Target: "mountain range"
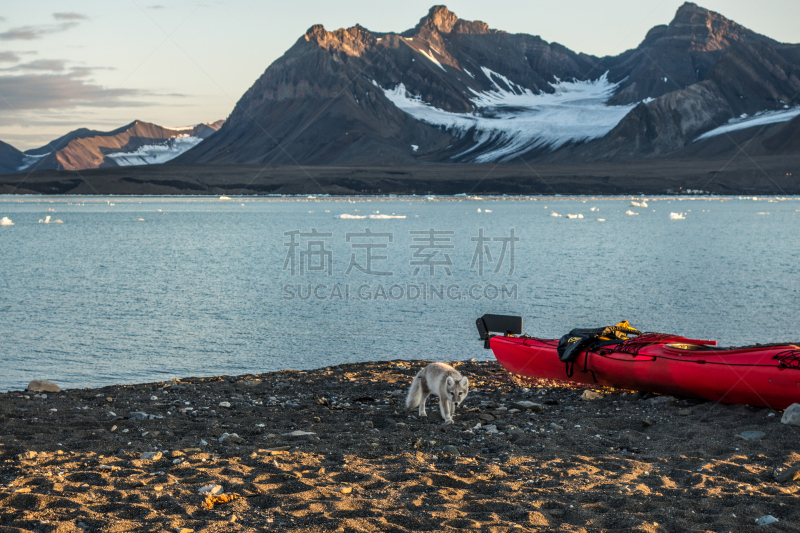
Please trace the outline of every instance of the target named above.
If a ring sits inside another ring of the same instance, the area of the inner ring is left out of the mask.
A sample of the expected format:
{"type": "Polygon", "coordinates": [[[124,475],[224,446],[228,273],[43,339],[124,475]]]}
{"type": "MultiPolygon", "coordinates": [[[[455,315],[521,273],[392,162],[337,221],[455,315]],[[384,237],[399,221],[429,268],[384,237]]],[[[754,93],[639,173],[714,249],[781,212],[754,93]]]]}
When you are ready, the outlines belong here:
{"type": "Polygon", "coordinates": [[[577,53],[535,36],[496,31],[483,22],[462,20],[444,6],[435,6],[414,28],[400,34],[373,32],[358,25],[330,32],[318,25],[311,28],[280,58],[273,63],[238,102],[219,134],[177,158],[174,163],[348,165],[404,165],[424,162],[605,161],[623,161],[667,155],[730,130],[786,122],[800,113],[795,101],[800,89],[800,45],[783,44],[754,32],[714,12],[686,2],[668,25],[654,26],[637,48],[609,58],[577,53]]]}
{"type": "MultiPolygon", "coordinates": [[[[414,28],[401,33],[371,31],[359,25],[331,31],[315,24],[266,70],[240,98],[227,120],[186,130],[168,129],[137,121],[111,133],[77,130],[39,149],[22,153],[0,142],[0,173],[43,169],[66,170],[167,162],[171,184],[180,167],[195,170],[202,167],[275,168],[282,166],[361,168],[415,167],[420,165],[531,164],[558,166],[638,163],[738,157],[774,158],[800,156],[800,45],[780,43],[693,3],[682,4],[669,24],[652,27],[638,47],[614,56],[598,57],[573,51],[534,35],[505,33],[482,22],[462,20],[444,6],[433,6],[414,28]]],[[[783,174],[785,163],[755,164],[763,171],[768,166],[783,174]]]]}
{"type": "Polygon", "coordinates": [[[0,142],[0,173],[30,172],[37,170],[80,170],[96,168],[164,163],[195,146],[220,128],[224,121],[179,128],[167,128],[138,120],[110,132],[103,132],[81,128],[56,139],[41,147],[22,152],[6,143],[0,142]]]}

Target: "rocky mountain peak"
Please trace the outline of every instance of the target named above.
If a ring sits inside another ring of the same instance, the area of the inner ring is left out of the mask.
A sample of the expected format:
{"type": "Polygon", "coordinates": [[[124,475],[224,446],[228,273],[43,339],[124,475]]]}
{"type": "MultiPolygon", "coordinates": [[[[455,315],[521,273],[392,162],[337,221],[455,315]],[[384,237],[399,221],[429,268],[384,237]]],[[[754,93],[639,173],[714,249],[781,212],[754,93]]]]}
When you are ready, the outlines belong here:
{"type": "Polygon", "coordinates": [[[435,32],[445,34],[449,33],[468,34],[483,34],[495,32],[485,22],[479,21],[470,21],[461,19],[453,12],[443,5],[432,6],[427,15],[421,19],[419,23],[412,29],[402,33],[403,36],[410,37],[420,34],[435,32]]]}
{"type": "Polygon", "coordinates": [[[450,33],[455,25],[459,20],[458,16],[443,5],[432,6],[427,15],[421,19],[417,27],[419,28],[428,27],[434,28],[443,33],[450,33]]]}
{"type": "Polygon", "coordinates": [[[691,49],[699,51],[712,51],[725,49],[735,42],[741,41],[747,42],[767,41],[773,43],[776,42],[756,33],[726,18],[720,14],[701,7],[693,3],[685,2],[677,11],[675,16],[666,29],[664,36],[675,41],[683,41],[689,44],[691,49]]]}
{"type": "Polygon", "coordinates": [[[345,29],[339,29],[329,33],[320,23],[311,27],[304,35],[304,39],[324,49],[334,51],[339,51],[352,56],[359,56],[363,54],[367,47],[375,43],[376,39],[374,35],[368,30],[358,24],[352,27],[345,29]]]}

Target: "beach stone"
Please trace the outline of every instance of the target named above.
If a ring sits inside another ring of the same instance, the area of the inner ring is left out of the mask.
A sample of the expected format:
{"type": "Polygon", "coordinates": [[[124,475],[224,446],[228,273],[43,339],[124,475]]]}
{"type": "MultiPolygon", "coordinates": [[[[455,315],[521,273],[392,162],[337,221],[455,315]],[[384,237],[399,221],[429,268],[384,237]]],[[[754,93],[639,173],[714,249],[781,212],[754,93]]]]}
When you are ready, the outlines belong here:
{"type": "Polygon", "coordinates": [[[794,403],[786,409],[781,419],[781,423],[792,426],[800,427],[800,403],[794,403]]]}
{"type": "Polygon", "coordinates": [[[642,421],[642,425],[645,427],[650,427],[654,424],[653,421],[649,420],[650,419],[645,419],[643,420],[642,421]]]}
{"type": "Polygon", "coordinates": [[[200,446],[203,447],[208,446],[208,442],[206,440],[202,439],[201,439],[199,443],[200,446]]]}
{"type": "Polygon", "coordinates": [[[485,413],[482,413],[477,416],[478,419],[483,421],[490,422],[495,420],[495,417],[489,414],[485,413]]]}
{"type": "Polygon", "coordinates": [[[590,390],[586,390],[581,394],[581,398],[585,400],[598,400],[603,399],[603,395],[595,391],[590,390]]]}
{"type": "Polygon", "coordinates": [[[27,451],[23,453],[18,455],[19,460],[31,460],[36,458],[38,454],[34,451],[27,451]]]}
{"type": "Polygon", "coordinates": [[[528,410],[539,413],[543,411],[543,406],[542,404],[529,401],[525,400],[511,402],[511,407],[522,410],[528,410]]]}
{"type": "Polygon", "coordinates": [[[513,428],[509,428],[505,429],[505,433],[509,434],[510,435],[522,435],[524,434],[524,430],[515,427],[513,428]]]}
{"type": "Polygon", "coordinates": [[[776,475],[776,480],[781,483],[792,481],[800,480],[800,463],[798,465],[785,469],[776,475]]]}
{"type": "Polygon", "coordinates": [[[765,432],[759,431],[745,431],[740,434],[736,437],[743,440],[756,441],[760,440],[767,435],[765,432]]]}
{"type": "Polygon", "coordinates": [[[560,425],[555,423],[552,423],[548,426],[551,428],[557,430],[561,430],[565,429],[560,425]]]}
{"type": "Polygon", "coordinates": [[[132,420],[145,420],[149,418],[149,416],[147,413],[140,411],[136,411],[132,412],[128,412],[128,418],[132,420]]]}
{"type": "Polygon", "coordinates": [[[54,393],[62,391],[59,386],[53,382],[48,380],[31,380],[27,387],[27,390],[33,392],[52,392],[54,393]]]}
{"type": "Polygon", "coordinates": [[[210,484],[202,487],[198,490],[198,494],[204,494],[217,495],[223,493],[223,486],[214,484],[210,484]]]}
{"type": "Polygon", "coordinates": [[[459,449],[455,446],[451,445],[447,445],[443,447],[443,452],[450,455],[459,456],[461,455],[459,449]]]}
{"type": "Polygon", "coordinates": [[[229,433],[225,432],[219,439],[219,442],[227,442],[235,444],[241,444],[245,440],[236,433],[229,433]]]}
{"type": "Polygon", "coordinates": [[[681,416],[688,416],[692,414],[692,413],[691,409],[685,408],[687,409],[681,409],[678,411],[678,415],[681,416]]]}
{"type": "Polygon", "coordinates": [[[300,430],[296,430],[289,433],[285,433],[281,435],[284,436],[297,437],[304,436],[315,435],[315,433],[313,432],[304,431],[300,430]]]}
{"type": "Polygon", "coordinates": [[[764,526],[769,525],[775,523],[779,521],[778,519],[771,515],[767,515],[759,518],[755,520],[755,523],[759,526],[764,526]]]}
{"type": "Polygon", "coordinates": [[[140,457],[141,458],[139,459],[156,461],[161,459],[162,457],[162,453],[160,452],[143,452],[140,457]]]}
{"type": "Polygon", "coordinates": [[[656,396],[645,400],[651,405],[656,405],[668,403],[675,400],[675,398],[671,396],[656,396]]]}
{"type": "Polygon", "coordinates": [[[374,424],[373,422],[368,420],[369,421],[364,422],[364,426],[366,429],[370,429],[374,428],[374,424]]]}

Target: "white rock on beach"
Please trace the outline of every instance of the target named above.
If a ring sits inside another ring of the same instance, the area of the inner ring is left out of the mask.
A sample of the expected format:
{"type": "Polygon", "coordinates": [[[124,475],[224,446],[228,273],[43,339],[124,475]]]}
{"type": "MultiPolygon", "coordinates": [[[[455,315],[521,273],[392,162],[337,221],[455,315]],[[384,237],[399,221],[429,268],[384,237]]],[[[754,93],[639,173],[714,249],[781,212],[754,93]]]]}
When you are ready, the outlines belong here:
{"type": "Polygon", "coordinates": [[[302,436],[315,435],[315,433],[313,432],[304,431],[298,430],[296,430],[289,433],[285,433],[281,435],[284,436],[288,436],[295,437],[302,436]]]}
{"type": "Polygon", "coordinates": [[[31,380],[26,390],[33,392],[60,392],[61,390],[59,386],[53,382],[48,380],[31,380]]]}
{"type": "Polygon", "coordinates": [[[779,521],[778,519],[771,515],[767,515],[759,518],[755,520],[755,523],[759,526],[765,526],[779,521]]]}
{"type": "Polygon", "coordinates": [[[206,494],[217,495],[222,493],[223,489],[221,485],[205,485],[198,490],[198,494],[206,494]]]}
{"type": "Polygon", "coordinates": [[[139,459],[156,461],[162,458],[162,453],[160,452],[143,452],[140,457],[141,458],[139,459]]]}
{"type": "Polygon", "coordinates": [[[781,419],[781,423],[792,426],[800,427],[800,403],[794,403],[786,409],[781,419]]]}

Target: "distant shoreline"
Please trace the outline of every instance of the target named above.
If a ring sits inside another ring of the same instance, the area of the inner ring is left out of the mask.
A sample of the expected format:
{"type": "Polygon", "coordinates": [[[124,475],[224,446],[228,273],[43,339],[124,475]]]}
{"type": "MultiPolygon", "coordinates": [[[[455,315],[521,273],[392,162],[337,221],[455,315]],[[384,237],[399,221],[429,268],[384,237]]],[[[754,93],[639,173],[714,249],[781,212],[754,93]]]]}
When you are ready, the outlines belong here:
{"type": "Polygon", "coordinates": [[[174,195],[178,196],[217,195],[327,195],[331,196],[438,195],[670,195],[691,189],[721,195],[800,195],[800,181],[794,176],[800,172],[800,155],[710,159],[706,158],[640,160],[627,163],[559,164],[472,164],[432,164],[398,167],[293,166],[265,167],[254,165],[184,165],[170,164],[68,171],[47,170],[30,173],[0,175],[0,194],[135,195],[174,195]]]}

